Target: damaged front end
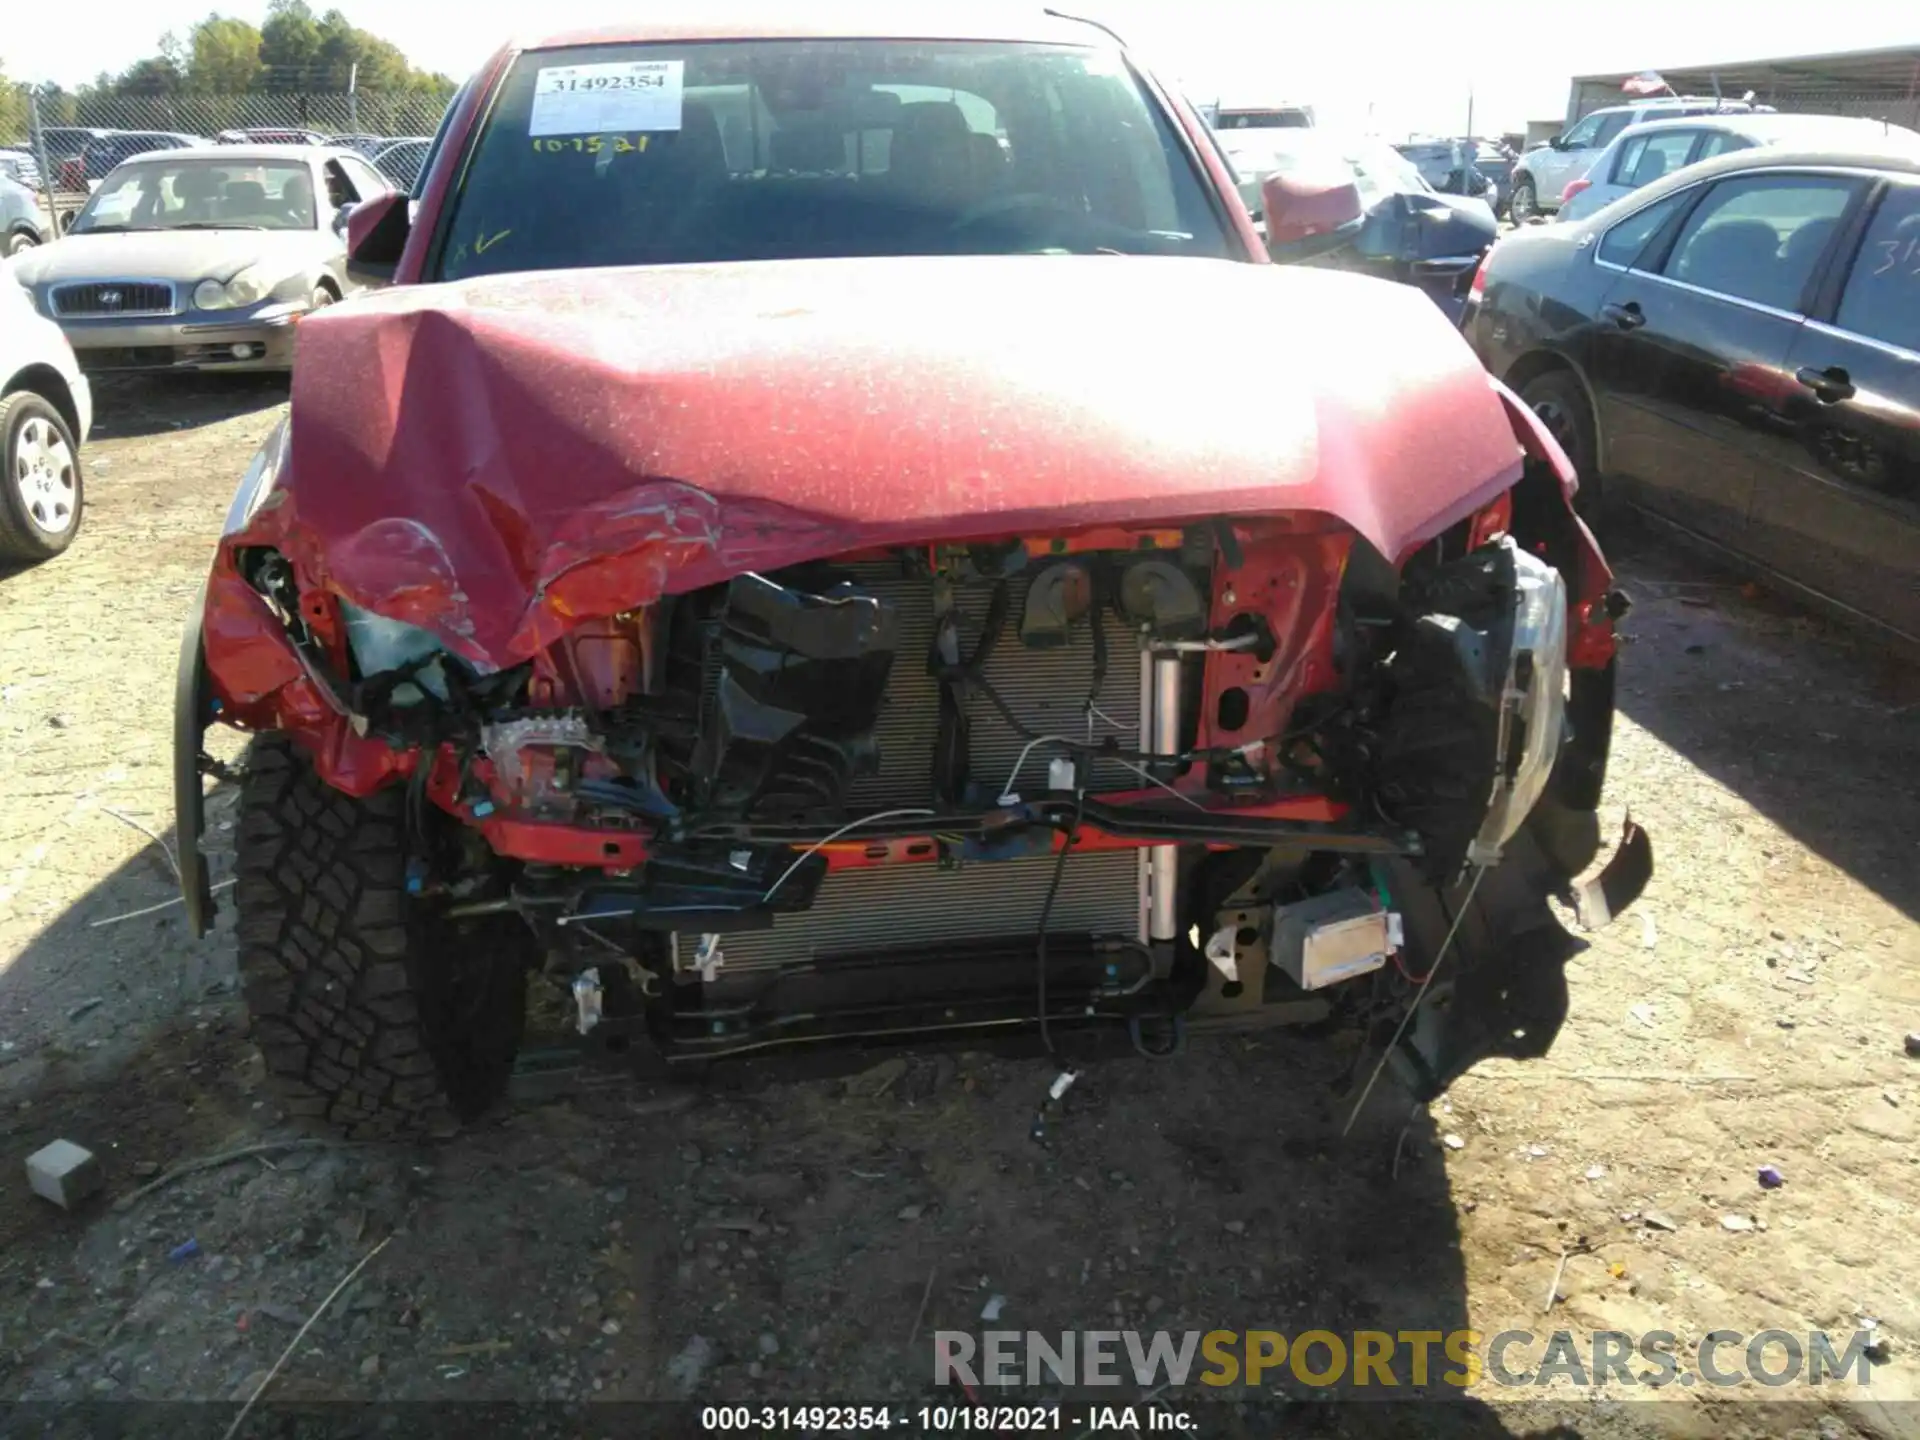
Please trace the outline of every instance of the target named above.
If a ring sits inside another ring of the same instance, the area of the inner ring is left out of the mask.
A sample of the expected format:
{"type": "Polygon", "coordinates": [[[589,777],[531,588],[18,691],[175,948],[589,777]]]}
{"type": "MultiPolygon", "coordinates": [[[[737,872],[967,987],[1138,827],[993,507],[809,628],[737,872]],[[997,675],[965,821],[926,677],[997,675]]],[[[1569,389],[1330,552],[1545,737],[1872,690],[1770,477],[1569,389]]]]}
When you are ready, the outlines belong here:
{"type": "MultiPolygon", "coordinates": [[[[357,606],[314,580],[271,520],[271,454],[244,489],[182,656],[178,778],[183,874],[191,923],[204,933],[213,907],[200,850],[204,728],[214,720],[289,737],[326,785],[352,796],[405,792],[409,903],[446,920],[520,926],[580,1033],[649,1045],[673,1064],[815,1041],[1035,1026],[1123,1026],[1146,1053],[1166,1053],[1186,1030],[1345,1020],[1376,1031],[1428,992],[1397,1059],[1415,1091],[1432,1095],[1484,1054],[1540,1054],[1563,1017],[1569,939],[1549,907],[1594,860],[1611,716],[1615,601],[1604,564],[1568,506],[1557,454],[1509,404],[1527,464],[1519,484],[1399,557],[1386,557],[1332,516],[1295,512],[893,544],[740,574],[580,620],[520,663],[483,670],[422,627],[357,606]],[[1474,899],[1442,978],[1429,975],[1464,894],[1474,899]]],[[[1604,885],[1611,913],[1636,896],[1651,864],[1644,836],[1631,830],[1604,885]]]]}

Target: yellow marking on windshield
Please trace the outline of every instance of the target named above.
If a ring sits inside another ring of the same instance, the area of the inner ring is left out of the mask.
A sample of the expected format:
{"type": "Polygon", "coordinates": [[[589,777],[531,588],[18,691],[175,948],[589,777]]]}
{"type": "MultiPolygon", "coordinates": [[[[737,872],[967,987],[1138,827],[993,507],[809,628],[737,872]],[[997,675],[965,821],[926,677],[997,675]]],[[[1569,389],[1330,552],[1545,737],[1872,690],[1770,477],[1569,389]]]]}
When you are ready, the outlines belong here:
{"type": "Polygon", "coordinates": [[[512,233],[510,228],[496,233],[491,236],[477,236],[474,241],[473,250],[476,255],[483,254],[495,244],[512,233]]]}

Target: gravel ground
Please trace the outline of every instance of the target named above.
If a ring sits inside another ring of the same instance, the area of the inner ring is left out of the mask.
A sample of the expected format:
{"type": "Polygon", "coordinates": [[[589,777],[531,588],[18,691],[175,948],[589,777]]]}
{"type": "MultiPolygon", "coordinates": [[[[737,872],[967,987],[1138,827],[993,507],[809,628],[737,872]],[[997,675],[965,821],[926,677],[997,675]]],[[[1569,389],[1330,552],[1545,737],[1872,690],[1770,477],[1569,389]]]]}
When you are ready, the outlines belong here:
{"type": "Polygon", "coordinates": [[[1890,1356],[1866,1390],[1834,1386],[1797,1405],[1737,1407],[1755,1391],[1592,1396],[1562,1380],[1521,1406],[1508,1391],[1387,1421],[1373,1406],[1315,1406],[1303,1386],[1191,1405],[1219,1433],[1439,1433],[1920,1435],[1914,1391],[1920,1328],[1920,1063],[1903,1056],[1902,1033],[1920,1028],[1920,788],[1913,763],[1920,679],[1828,626],[1649,540],[1621,559],[1633,610],[1609,803],[1649,828],[1661,868],[1644,902],[1572,962],[1573,1014],[1546,1061],[1487,1064],[1400,1133],[1397,1113],[1342,1146],[1333,1086],[1352,1054],[1286,1035],[1201,1041],[1174,1063],[1095,1058],[1044,1150],[1026,1132],[1050,1070],[1040,1059],[962,1051],[849,1061],[841,1073],[733,1071],[696,1089],[584,1082],[432,1150],[313,1147],[247,1157],[69,1217],[26,1193],[24,1156],[59,1135],[100,1153],[110,1196],[126,1197],[159,1168],[292,1134],[263,1087],[235,996],[231,935],[188,941],[177,907],[117,921],[172,894],[168,861],[144,830],[170,839],[169,726],[178,637],[236,478],[285,398],[273,384],[106,386],[84,533],[68,557],[0,579],[0,1392],[33,1401],[245,1399],[332,1286],[377,1244],[385,1247],[297,1348],[271,1392],[282,1399],[873,1401],[932,1401],[928,1334],[974,1328],[992,1296],[1015,1329],[1670,1329],[1686,1346],[1712,1330],[1852,1331],[1870,1319],[1890,1356]],[[1770,1163],[1787,1183],[1764,1191],[1755,1175],[1770,1163]]]}

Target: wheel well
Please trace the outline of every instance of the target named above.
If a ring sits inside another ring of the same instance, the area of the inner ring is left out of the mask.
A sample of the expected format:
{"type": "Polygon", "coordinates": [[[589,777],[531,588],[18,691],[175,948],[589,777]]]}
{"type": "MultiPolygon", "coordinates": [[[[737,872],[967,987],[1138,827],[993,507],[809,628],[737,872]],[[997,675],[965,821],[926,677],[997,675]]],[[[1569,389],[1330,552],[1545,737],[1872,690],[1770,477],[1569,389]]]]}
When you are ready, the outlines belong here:
{"type": "Polygon", "coordinates": [[[1536,350],[1521,356],[1502,377],[1503,381],[1517,396],[1532,382],[1547,374],[1563,373],[1571,377],[1585,400],[1589,421],[1589,433],[1592,437],[1595,449],[1594,462],[1597,471],[1605,472],[1605,442],[1591,390],[1578,370],[1563,357],[1550,351],[1536,350]]]}
{"type": "Polygon", "coordinates": [[[64,377],[50,365],[36,364],[25,367],[8,380],[4,388],[0,388],[0,396],[10,395],[23,390],[37,393],[54,405],[66,421],[77,442],[79,438],[80,425],[78,412],[64,377]]]}
{"type": "Polygon", "coordinates": [[[329,275],[321,275],[317,288],[326,290],[332,297],[336,301],[344,299],[341,288],[329,275]]]}

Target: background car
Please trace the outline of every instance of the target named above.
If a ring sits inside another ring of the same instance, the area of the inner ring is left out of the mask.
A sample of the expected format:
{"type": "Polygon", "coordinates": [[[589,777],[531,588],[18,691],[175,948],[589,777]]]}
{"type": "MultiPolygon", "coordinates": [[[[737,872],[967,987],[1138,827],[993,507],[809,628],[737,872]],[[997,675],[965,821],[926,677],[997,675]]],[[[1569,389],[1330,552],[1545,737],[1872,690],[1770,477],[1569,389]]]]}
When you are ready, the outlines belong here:
{"type": "Polygon", "coordinates": [[[1264,232],[1270,254],[1276,261],[1355,269],[1423,288],[1450,317],[1457,319],[1464,301],[1463,288],[1499,232],[1492,209],[1481,199],[1437,194],[1411,163],[1385,142],[1318,129],[1226,132],[1215,137],[1239,178],[1241,195],[1264,232]],[[1288,213],[1275,213],[1282,202],[1288,213]]]}
{"type": "MultiPolygon", "coordinates": [[[[39,134],[46,153],[48,165],[56,180],[62,179],[68,162],[78,159],[89,142],[117,133],[110,128],[69,126],[43,126],[39,134]]],[[[23,136],[18,148],[33,154],[35,149],[31,136],[23,136]]]]}
{"type": "Polygon", "coordinates": [[[333,137],[323,142],[329,144],[357,151],[370,159],[393,141],[389,137],[368,133],[344,133],[333,137]]]}
{"type": "Polygon", "coordinates": [[[1751,113],[1760,108],[1745,100],[1723,101],[1708,97],[1675,97],[1640,101],[1592,111],[1565,131],[1521,156],[1514,169],[1508,210],[1516,223],[1524,223],[1537,214],[1549,213],[1558,208],[1560,196],[1568,182],[1585,174],[1601,151],[1625,130],[1657,120],[1720,113],[1751,113]]]}
{"type": "Polygon", "coordinates": [[[1596,517],[1630,504],[1838,611],[1920,646],[1920,159],[1883,150],[1809,151],[1767,148],[1713,158],[1656,182],[1585,220],[1517,232],[1499,243],[1475,278],[1465,333],[1490,371],[1516,389],[1550,427],[1582,474],[1581,507],[1596,517]]]}
{"type": "Polygon", "coordinates": [[[21,254],[54,238],[52,230],[38,193],[0,175],[0,258],[21,254]]]}
{"type": "Polygon", "coordinates": [[[1417,168],[1423,180],[1437,193],[1468,195],[1485,200],[1497,216],[1504,202],[1504,188],[1482,162],[1482,156],[1498,158],[1501,152],[1493,144],[1471,138],[1413,140],[1394,144],[1393,149],[1417,168]]]}
{"type": "Polygon", "coordinates": [[[1202,117],[1210,128],[1221,131],[1252,129],[1283,129],[1312,128],[1317,124],[1312,106],[1294,105],[1224,107],[1216,103],[1201,108],[1202,117]]]}
{"type": "Polygon", "coordinates": [[[320,132],[296,127],[248,127],[221,131],[214,137],[215,143],[226,145],[303,145],[324,146],[334,144],[334,139],[320,132]]]}
{"type": "Polygon", "coordinates": [[[147,152],[204,146],[210,143],[203,138],[180,132],[146,131],[117,131],[89,141],[78,158],[78,183],[67,185],[73,189],[90,188],[123,161],[147,152]]]}
{"type": "Polygon", "coordinates": [[[355,152],[315,147],[210,147],[142,156],[115,169],[92,195],[60,242],[13,261],[16,279],[33,291],[39,309],[63,328],[83,363],[94,369],[285,369],[291,366],[296,321],[359,288],[346,272],[344,254],[345,211],[391,191],[389,183],[355,152]]]}
{"type": "Polygon", "coordinates": [[[41,172],[37,163],[30,151],[23,149],[0,149],[0,178],[9,179],[29,189],[38,189],[41,185],[41,172]]]}
{"type": "Polygon", "coordinates": [[[0,272],[0,563],[45,560],[68,548],[79,531],[84,509],[84,480],[80,453],[92,421],[92,393],[65,338],[54,324],[35,314],[23,291],[0,272]]]}
{"type": "Polygon", "coordinates": [[[373,155],[373,165],[399,190],[411,192],[417,182],[432,145],[432,137],[405,137],[387,141],[373,155]]]}
{"type": "Polygon", "coordinates": [[[1809,149],[1878,148],[1908,144],[1920,152],[1920,133],[1882,121],[1856,117],[1761,113],[1712,115],[1651,122],[1622,132],[1602,151],[1589,170],[1563,188],[1558,216],[1563,220],[1579,219],[1685,165],[1726,153],[1767,145],[1809,149]]]}

